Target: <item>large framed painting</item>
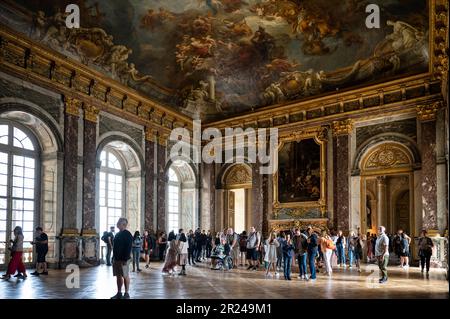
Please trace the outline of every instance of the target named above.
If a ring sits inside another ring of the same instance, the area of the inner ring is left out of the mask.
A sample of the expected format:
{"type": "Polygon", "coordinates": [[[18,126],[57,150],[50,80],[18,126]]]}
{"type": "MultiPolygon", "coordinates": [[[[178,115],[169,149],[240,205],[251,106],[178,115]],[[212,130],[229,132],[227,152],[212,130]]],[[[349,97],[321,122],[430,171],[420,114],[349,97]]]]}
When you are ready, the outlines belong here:
{"type": "Polygon", "coordinates": [[[325,210],[326,196],[326,129],[320,128],[297,132],[287,135],[281,135],[278,150],[278,169],[274,176],[274,209],[287,208],[320,208],[321,211],[325,210]]]}

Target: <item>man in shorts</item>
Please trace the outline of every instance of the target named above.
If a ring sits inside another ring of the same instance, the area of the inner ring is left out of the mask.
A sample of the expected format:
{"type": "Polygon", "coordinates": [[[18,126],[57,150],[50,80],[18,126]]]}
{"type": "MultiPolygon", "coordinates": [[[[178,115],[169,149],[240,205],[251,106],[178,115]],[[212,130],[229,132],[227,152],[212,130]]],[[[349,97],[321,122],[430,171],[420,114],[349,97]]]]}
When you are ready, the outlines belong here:
{"type": "Polygon", "coordinates": [[[247,241],[247,258],[249,261],[250,266],[246,269],[249,270],[256,270],[256,267],[258,258],[258,254],[257,250],[259,249],[260,245],[261,238],[260,234],[256,231],[255,227],[251,227],[250,230],[247,241]]]}
{"type": "Polygon", "coordinates": [[[129,272],[129,263],[130,265],[133,238],[132,234],[126,229],[128,223],[127,219],[122,217],[118,220],[117,225],[118,230],[119,228],[119,233],[115,236],[113,244],[113,274],[117,279],[117,285],[118,291],[116,295],[110,299],[129,299],[130,297],[128,292],[130,283],[129,272]],[[123,296],[121,291],[124,284],[125,286],[125,292],[123,296]]]}

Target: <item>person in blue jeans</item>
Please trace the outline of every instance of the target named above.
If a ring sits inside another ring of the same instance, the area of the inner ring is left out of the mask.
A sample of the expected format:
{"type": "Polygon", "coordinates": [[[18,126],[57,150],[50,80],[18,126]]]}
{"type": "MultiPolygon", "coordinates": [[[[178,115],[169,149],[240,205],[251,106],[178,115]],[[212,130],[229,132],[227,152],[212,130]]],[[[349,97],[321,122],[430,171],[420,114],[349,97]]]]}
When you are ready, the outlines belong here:
{"type": "Polygon", "coordinates": [[[357,237],[356,236],[354,231],[353,230],[348,238],[348,252],[349,264],[349,268],[352,268],[353,262],[355,259],[355,252],[358,241],[359,238],[357,237]]]}
{"type": "Polygon", "coordinates": [[[133,266],[133,272],[137,271],[136,270],[136,268],[138,272],[142,272],[141,271],[139,264],[140,260],[140,253],[142,245],[142,239],[138,230],[134,233],[132,245],[133,266]]]}
{"type": "Polygon", "coordinates": [[[291,238],[291,234],[287,234],[285,239],[282,244],[283,257],[284,263],[284,274],[285,280],[291,280],[291,271],[292,261],[294,254],[294,250],[295,250],[293,242],[291,238]]]}
{"type": "Polygon", "coordinates": [[[308,244],[307,249],[308,259],[311,275],[310,280],[314,281],[316,280],[316,276],[315,261],[318,251],[318,239],[311,226],[310,225],[307,229],[308,238],[307,241],[308,244]]]}
{"type": "Polygon", "coordinates": [[[297,261],[299,266],[299,274],[298,279],[302,279],[306,280],[308,279],[306,269],[307,271],[307,261],[306,263],[307,255],[307,235],[303,232],[300,231],[300,229],[295,229],[295,233],[293,238],[293,242],[295,250],[295,253],[297,257],[297,261]]]}
{"type": "Polygon", "coordinates": [[[342,230],[339,230],[338,235],[338,237],[336,241],[336,248],[338,256],[338,265],[345,268],[346,266],[346,258],[345,254],[346,244],[346,239],[344,235],[343,234],[342,230]]]}

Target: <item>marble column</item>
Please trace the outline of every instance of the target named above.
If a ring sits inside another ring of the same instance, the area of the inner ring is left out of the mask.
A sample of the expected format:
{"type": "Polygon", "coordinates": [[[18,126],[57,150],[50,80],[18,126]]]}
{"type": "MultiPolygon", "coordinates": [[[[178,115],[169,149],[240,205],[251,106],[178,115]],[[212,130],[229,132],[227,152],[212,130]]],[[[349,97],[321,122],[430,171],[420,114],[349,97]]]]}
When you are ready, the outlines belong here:
{"type": "Polygon", "coordinates": [[[77,202],[78,190],[77,185],[78,155],[78,126],[81,104],[78,100],[66,97],[64,100],[64,161],[63,184],[63,212],[62,229],[60,238],[60,267],[64,267],[68,264],[76,264],[79,262],[80,250],[80,241],[79,232],[77,228],[77,202]]]}
{"type": "Polygon", "coordinates": [[[249,226],[253,226],[259,231],[263,231],[263,235],[268,233],[264,233],[263,225],[264,209],[264,204],[263,175],[260,174],[260,163],[258,162],[251,164],[252,168],[252,208],[251,213],[252,217],[251,219],[253,224],[249,226]]]}
{"type": "Polygon", "coordinates": [[[378,176],[377,179],[377,229],[379,226],[383,226],[387,227],[386,223],[387,221],[387,207],[386,180],[386,176],[378,176]]]}
{"type": "Polygon", "coordinates": [[[168,179],[165,173],[166,157],[166,148],[167,136],[163,135],[158,136],[157,153],[157,200],[157,231],[167,231],[166,226],[166,186],[168,182],[168,179]]]}
{"type": "Polygon", "coordinates": [[[86,105],[84,107],[84,123],[83,156],[83,210],[82,221],[83,229],[82,233],[91,232],[96,233],[95,226],[95,220],[96,176],[96,134],[98,115],[98,109],[92,106],[86,105]]]}
{"type": "Polygon", "coordinates": [[[215,195],[216,191],[215,184],[215,163],[209,164],[204,163],[201,167],[201,204],[202,206],[200,211],[201,215],[199,227],[203,229],[210,229],[215,227],[215,195]]]}
{"type": "Polygon", "coordinates": [[[350,225],[350,176],[350,159],[349,155],[350,139],[350,135],[353,129],[353,122],[350,120],[339,121],[333,122],[333,178],[334,210],[333,214],[334,218],[334,225],[340,230],[345,232],[349,231],[350,225]]]}
{"type": "Polygon", "coordinates": [[[82,196],[82,214],[81,249],[82,259],[87,265],[99,265],[99,253],[100,245],[99,236],[95,228],[96,190],[96,143],[98,114],[99,110],[92,105],[84,104],[83,107],[84,111],[83,134],[83,173],[82,196]]]}
{"type": "Polygon", "coordinates": [[[145,211],[144,228],[147,230],[154,229],[154,214],[153,216],[154,208],[155,185],[154,180],[155,176],[154,172],[155,164],[154,158],[155,154],[155,139],[156,133],[153,129],[146,128],[145,139],[145,161],[144,165],[145,177],[145,211]]]}
{"type": "Polygon", "coordinates": [[[422,212],[423,220],[422,227],[433,233],[436,233],[438,229],[437,220],[437,196],[436,157],[436,113],[439,107],[439,103],[434,103],[423,105],[417,107],[417,115],[420,127],[420,137],[419,144],[421,152],[422,162],[422,180],[421,184],[422,196],[422,212]]]}
{"type": "Polygon", "coordinates": [[[75,99],[67,98],[65,100],[64,129],[64,177],[63,194],[64,198],[63,211],[63,232],[73,232],[78,233],[77,226],[77,177],[78,155],[78,125],[81,102],[75,99]]]}

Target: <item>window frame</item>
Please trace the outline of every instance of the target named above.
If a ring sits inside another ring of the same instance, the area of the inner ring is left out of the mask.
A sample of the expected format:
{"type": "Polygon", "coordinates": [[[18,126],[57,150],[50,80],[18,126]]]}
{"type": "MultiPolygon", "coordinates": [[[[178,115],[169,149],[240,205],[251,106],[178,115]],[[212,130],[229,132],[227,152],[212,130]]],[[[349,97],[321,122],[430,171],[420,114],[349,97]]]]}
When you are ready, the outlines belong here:
{"type": "MultiPolygon", "coordinates": [[[[100,152],[100,157],[99,182],[99,194],[98,198],[99,216],[99,227],[101,228],[102,221],[101,218],[101,208],[106,206],[106,217],[107,215],[106,225],[107,229],[103,230],[99,230],[102,232],[106,230],[109,231],[108,218],[108,211],[109,207],[114,208],[118,208],[115,206],[108,206],[109,175],[113,175],[116,176],[120,176],[122,180],[121,195],[121,207],[120,207],[122,217],[126,210],[126,173],[127,169],[124,161],[120,154],[112,148],[108,147],[104,147],[100,152]],[[101,185],[102,187],[101,179],[100,177],[103,172],[105,175],[105,204],[103,207],[100,203],[101,198],[100,195],[101,185]],[[112,154],[119,162],[121,169],[112,168],[108,166],[109,158],[109,154],[112,154]],[[104,151],[106,155],[105,158],[105,166],[102,165],[101,156],[104,151]]],[[[101,245],[105,246],[104,244],[101,240],[101,245]]],[[[116,227],[115,222],[113,227],[116,227]]]]}
{"type": "Polygon", "coordinates": [[[168,233],[172,230],[169,226],[170,215],[174,215],[176,214],[170,212],[169,210],[170,204],[170,193],[169,189],[171,185],[172,186],[177,187],[178,191],[178,207],[177,211],[178,219],[178,226],[176,229],[172,229],[176,232],[178,232],[178,229],[181,228],[182,222],[182,213],[181,208],[182,202],[181,204],[182,196],[182,184],[181,180],[180,175],[177,171],[177,170],[172,167],[168,167],[170,168],[167,171],[167,177],[166,200],[166,205],[167,217],[166,226],[168,233]],[[172,170],[176,176],[178,181],[177,182],[169,179],[172,170]]]}
{"type": "MultiPolygon", "coordinates": [[[[41,146],[38,139],[33,131],[19,122],[7,119],[0,119],[0,125],[8,125],[8,144],[0,144],[0,152],[6,153],[8,158],[7,185],[7,191],[6,200],[7,204],[6,211],[6,240],[5,244],[7,248],[9,240],[12,239],[12,231],[13,213],[12,204],[14,199],[25,200],[25,198],[13,197],[13,156],[15,155],[34,159],[34,196],[33,200],[34,204],[33,221],[33,240],[35,233],[35,229],[38,225],[45,228],[41,223],[44,221],[41,218],[41,201],[42,176],[42,159],[41,146]],[[14,128],[21,130],[30,140],[35,150],[30,150],[14,146],[14,128]]],[[[25,265],[35,264],[36,256],[33,246],[32,251],[32,261],[24,261],[25,265]]],[[[11,255],[5,252],[5,265],[10,261],[11,255]]]]}

